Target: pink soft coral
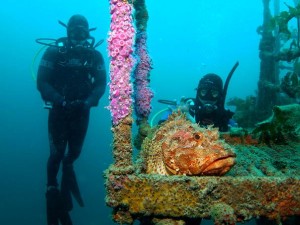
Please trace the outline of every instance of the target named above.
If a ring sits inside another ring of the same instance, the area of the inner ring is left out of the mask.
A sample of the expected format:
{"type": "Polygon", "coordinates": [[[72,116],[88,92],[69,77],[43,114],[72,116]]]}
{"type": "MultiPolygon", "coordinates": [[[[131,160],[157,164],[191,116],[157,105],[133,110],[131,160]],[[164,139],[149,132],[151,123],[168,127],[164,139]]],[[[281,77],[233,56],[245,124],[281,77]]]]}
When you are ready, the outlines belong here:
{"type": "Polygon", "coordinates": [[[133,51],[133,39],[135,32],[132,22],[131,14],[132,12],[132,5],[123,0],[111,0],[110,3],[111,23],[108,41],[109,43],[108,50],[111,58],[110,65],[110,97],[109,95],[110,103],[109,108],[111,112],[113,125],[118,124],[122,119],[130,114],[132,110],[132,86],[130,83],[130,77],[134,63],[135,65],[134,59],[131,54],[133,51]]]}

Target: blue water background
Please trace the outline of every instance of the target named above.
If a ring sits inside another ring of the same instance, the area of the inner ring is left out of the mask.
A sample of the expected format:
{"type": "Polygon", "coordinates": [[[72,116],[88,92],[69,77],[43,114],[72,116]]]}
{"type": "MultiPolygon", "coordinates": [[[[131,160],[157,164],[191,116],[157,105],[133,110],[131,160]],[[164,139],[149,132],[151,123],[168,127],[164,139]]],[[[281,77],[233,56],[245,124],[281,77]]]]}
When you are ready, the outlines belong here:
{"type": "MultiPolygon", "coordinates": [[[[58,19],[66,23],[70,16],[76,13],[84,14],[88,19],[91,27],[99,28],[91,34],[98,39],[107,39],[110,19],[108,1],[49,0],[45,1],[31,0],[27,1],[11,0],[0,6],[1,33],[0,37],[1,51],[0,116],[0,225],[39,225],[46,224],[45,212],[46,163],[49,152],[47,133],[47,110],[43,109],[43,104],[32,76],[31,68],[33,60],[41,46],[35,43],[35,39],[41,37],[57,38],[65,35],[65,29],[57,23],[58,19]]],[[[251,1],[239,0],[225,1],[221,0],[207,1],[194,0],[186,1],[162,0],[158,1],[148,0],[147,5],[150,17],[148,24],[149,50],[153,63],[151,78],[151,86],[155,94],[153,101],[153,114],[166,106],[157,103],[157,99],[178,99],[182,96],[193,97],[199,78],[206,73],[211,72],[219,74],[224,80],[237,59],[241,63],[233,76],[228,92],[228,99],[235,96],[244,97],[256,92],[259,73],[259,65],[258,48],[260,37],[255,31],[262,22],[262,1],[256,0],[251,1]]],[[[112,139],[110,113],[105,107],[108,103],[108,88],[98,107],[92,110],[89,127],[82,154],[75,165],[78,178],[86,206],[82,209],[75,205],[72,215],[75,225],[83,224],[88,225],[113,224],[110,217],[111,210],[105,206],[105,196],[103,172],[112,161],[111,143],[112,139]]],[[[103,53],[108,71],[107,42],[97,49],[103,53]]],[[[35,73],[41,54],[37,58],[34,68],[35,73]]],[[[292,5],[293,1],[285,1],[292,5]]],[[[282,3],[282,10],[286,8],[282,3]]]]}

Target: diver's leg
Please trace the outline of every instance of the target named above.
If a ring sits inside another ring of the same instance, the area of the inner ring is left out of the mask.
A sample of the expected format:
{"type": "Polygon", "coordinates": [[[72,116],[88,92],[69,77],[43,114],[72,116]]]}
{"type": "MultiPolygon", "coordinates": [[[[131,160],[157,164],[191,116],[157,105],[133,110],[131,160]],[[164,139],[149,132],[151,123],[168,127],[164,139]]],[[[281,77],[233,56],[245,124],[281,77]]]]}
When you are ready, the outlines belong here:
{"type": "Polygon", "coordinates": [[[59,170],[60,164],[64,156],[66,148],[67,142],[67,122],[65,119],[64,112],[60,111],[50,110],[49,114],[48,123],[48,129],[50,149],[50,155],[48,159],[47,166],[47,186],[53,186],[57,187],[58,183],[57,182],[57,175],[59,170]]]}
{"type": "Polygon", "coordinates": [[[73,163],[79,156],[81,152],[88,126],[89,118],[89,111],[79,111],[74,113],[71,118],[71,122],[69,124],[68,147],[69,147],[68,151],[63,160],[63,164],[62,187],[62,193],[64,197],[68,200],[70,200],[70,194],[71,192],[81,207],[84,205],[79,189],[75,173],[73,169],[73,163]]]}
{"type": "Polygon", "coordinates": [[[70,119],[71,120],[69,124],[68,131],[69,129],[68,138],[68,151],[63,160],[63,166],[73,164],[73,163],[79,156],[81,152],[88,126],[89,120],[89,111],[81,111],[74,113],[70,119]]]}
{"type": "Polygon", "coordinates": [[[57,112],[50,110],[49,114],[48,123],[48,128],[50,148],[50,155],[48,159],[47,168],[47,188],[46,197],[47,219],[48,225],[58,225],[58,222],[61,211],[61,196],[58,187],[57,179],[56,179],[60,164],[63,158],[66,147],[66,125],[64,121],[63,116],[57,112]]]}

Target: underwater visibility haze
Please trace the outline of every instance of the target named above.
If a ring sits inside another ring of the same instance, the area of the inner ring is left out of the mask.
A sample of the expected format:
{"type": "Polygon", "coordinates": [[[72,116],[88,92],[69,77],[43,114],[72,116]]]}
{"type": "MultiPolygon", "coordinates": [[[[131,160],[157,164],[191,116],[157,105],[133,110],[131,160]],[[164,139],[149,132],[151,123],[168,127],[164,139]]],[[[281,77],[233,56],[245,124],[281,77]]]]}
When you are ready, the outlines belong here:
{"type": "MultiPolygon", "coordinates": [[[[1,49],[1,75],[0,89],[2,93],[0,100],[0,200],[0,224],[19,225],[46,224],[46,206],[45,202],[46,180],[46,165],[49,152],[47,128],[48,112],[43,107],[43,102],[36,88],[35,76],[42,53],[38,53],[42,46],[35,42],[35,38],[58,38],[66,35],[66,29],[58,24],[58,20],[65,22],[74,14],[82,14],[87,18],[91,27],[98,27],[90,34],[98,40],[105,39],[104,43],[97,48],[104,57],[107,73],[109,69],[108,45],[107,41],[110,21],[109,1],[103,0],[80,1],[36,0],[23,1],[19,0],[12,0],[5,3],[0,10],[0,18],[2,22],[1,49]]],[[[229,1],[216,0],[212,1],[204,0],[178,1],[164,0],[158,1],[146,0],[149,17],[147,32],[148,36],[148,50],[153,63],[150,86],[154,93],[151,116],[167,106],[159,103],[159,99],[179,100],[182,96],[194,98],[199,78],[208,73],[218,73],[224,81],[232,66],[239,60],[240,64],[232,78],[228,89],[227,100],[236,97],[244,98],[256,94],[260,70],[259,47],[260,36],[256,31],[263,21],[263,8],[262,1],[233,0],[229,1]]],[[[85,208],[80,208],[76,203],[71,215],[74,225],[87,225],[114,224],[111,218],[111,209],[105,205],[105,190],[103,173],[113,161],[112,150],[111,115],[108,109],[108,87],[98,106],[91,110],[90,124],[81,155],[75,164],[75,168],[81,192],[85,201],[85,208]]],[[[292,6],[294,1],[285,1],[292,6]]],[[[285,6],[282,2],[281,9],[286,10],[285,6]]]]}

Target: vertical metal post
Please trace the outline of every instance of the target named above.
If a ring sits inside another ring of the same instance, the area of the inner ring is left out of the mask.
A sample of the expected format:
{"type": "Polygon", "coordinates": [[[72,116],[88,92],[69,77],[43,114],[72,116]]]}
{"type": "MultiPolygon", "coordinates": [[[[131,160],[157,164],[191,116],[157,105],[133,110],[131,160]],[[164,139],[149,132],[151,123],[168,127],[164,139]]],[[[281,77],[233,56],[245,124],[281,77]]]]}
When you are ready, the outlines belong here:
{"type": "Polygon", "coordinates": [[[133,171],[132,158],[132,137],[131,139],[132,117],[132,85],[130,81],[135,62],[133,55],[132,57],[135,32],[133,24],[132,15],[133,8],[132,1],[126,0],[110,0],[110,6],[111,22],[108,43],[109,43],[108,48],[110,59],[110,97],[109,95],[110,103],[109,108],[111,112],[112,119],[113,145],[113,153],[115,161],[114,165],[112,169],[114,173],[123,174],[128,173],[133,171]]]}

